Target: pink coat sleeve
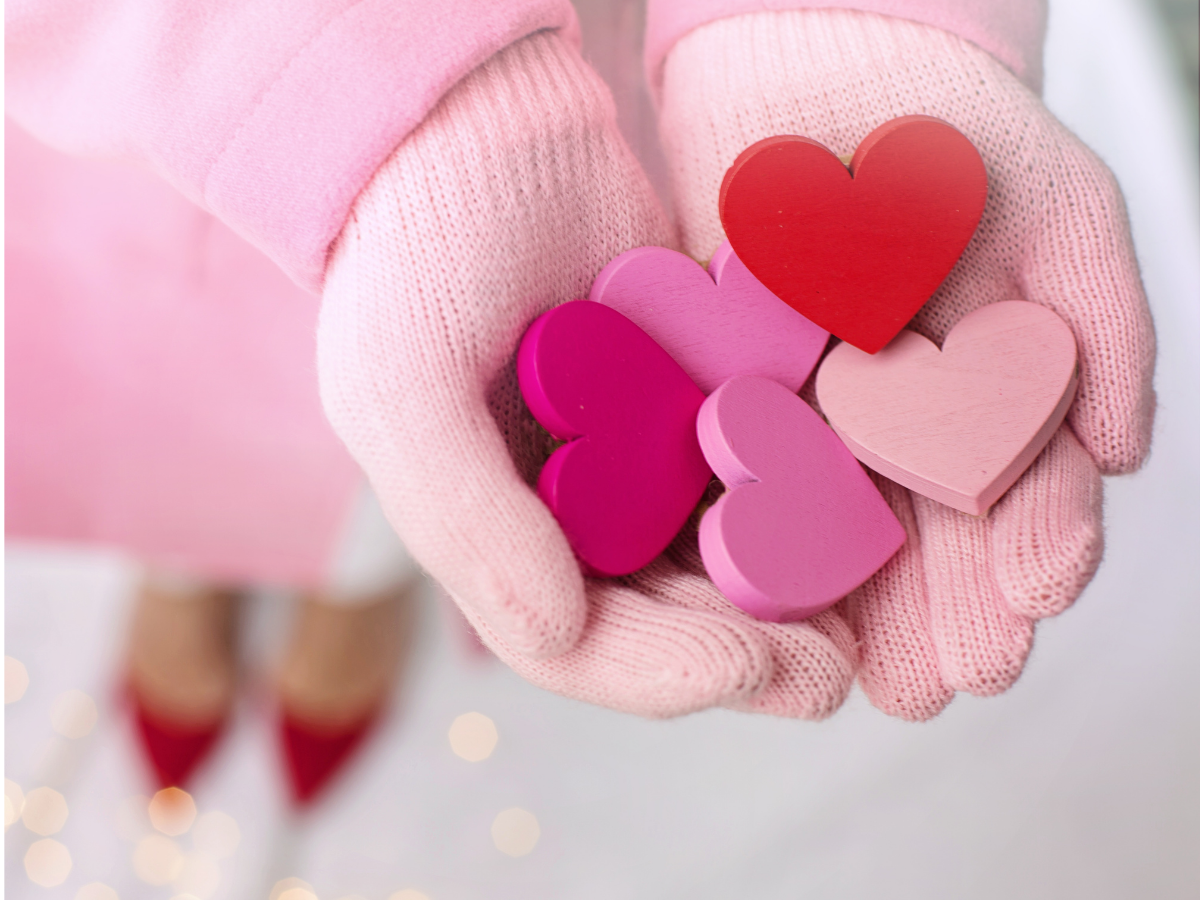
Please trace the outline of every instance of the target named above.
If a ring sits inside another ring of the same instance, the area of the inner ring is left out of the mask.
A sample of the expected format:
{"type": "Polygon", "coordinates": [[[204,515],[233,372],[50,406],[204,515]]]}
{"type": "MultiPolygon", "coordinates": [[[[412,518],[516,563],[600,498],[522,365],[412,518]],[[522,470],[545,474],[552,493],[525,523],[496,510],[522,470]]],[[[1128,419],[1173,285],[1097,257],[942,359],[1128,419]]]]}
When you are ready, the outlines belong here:
{"type": "Polygon", "coordinates": [[[841,8],[892,16],[934,26],[972,42],[995,56],[1035,92],[1040,92],[1042,81],[1042,50],[1046,20],[1046,0],[648,0],[645,52],[648,82],[655,97],[661,88],[662,64],[676,42],[690,31],[717,19],[758,11],[816,8],[841,8]]]}
{"type": "Polygon", "coordinates": [[[45,143],[74,154],[142,161],[265,253],[301,285],[315,292],[321,288],[327,249],[340,230],[355,197],[394,148],[458,79],[509,43],[542,29],[558,29],[577,42],[578,24],[568,0],[80,0],[13,0],[6,4],[6,72],[8,112],[45,143]]]}

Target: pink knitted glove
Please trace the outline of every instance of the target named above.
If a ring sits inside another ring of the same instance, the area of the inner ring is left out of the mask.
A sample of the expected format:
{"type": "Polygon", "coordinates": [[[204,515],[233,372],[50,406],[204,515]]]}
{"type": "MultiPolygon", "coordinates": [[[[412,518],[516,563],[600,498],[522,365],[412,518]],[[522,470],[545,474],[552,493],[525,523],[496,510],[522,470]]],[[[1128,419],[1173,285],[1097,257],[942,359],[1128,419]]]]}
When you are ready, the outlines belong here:
{"type": "Polygon", "coordinates": [[[983,304],[1016,298],[1039,302],[1072,325],[1082,365],[1078,394],[1067,421],[1034,464],[985,518],[970,517],[878,478],[881,489],[909,533],[909,541],[881,572],[839,605],[861,643],[861,685],[876,707],[914,721],[934,716],[959,689],[981,696],[1004,692],[1018,677],[1031,647],[1034,621],[1065,610],[1091,579],[1103,553],[1100,474],[1128,473],[1140,467],[1148,450],[1154,406],[1151,381],[1155,343],[1119,190],[1109,172],[1005,67],[976,46],[936,28],[877,15],[835,9],[755,13],[719,20],[685,35],[665,61],[661,131],[671,169],[684,250],[697,259],[708,259],[723,238],[716,205],[722,177],[741,149],[775,133],[807,135],[846,155],[876,126],[899,115],[922,113],[946,119],[966,134],[981,151],[989,174],[989,198],[979,230],[945,283],[910,325],[939,344],[956,321],[983,304]]]}
{"type": "Polygon", "coordinates": [[[612,103],[602,83],[562,39],[545,31],[513,44],[459,83],[391,156],[356,202],[328,265],[318,339],[321,391],[330,419],[372,481],[390,520],[417,560],[447,589],[494,652],[528,680],[558,693],[647,716],[667,716],[725,703],[814,718],[830,714],[846,696],[853,679],[854,640],[846,623],[833,613],[796,627],[759,624],[733,608],[707,580],[665,555],[638,575],[622,580],[586,580],[554,519],[531,487],[552,447],[518,396],[514,359],[519,339],[532,320],[555,304],[586,296],[593,278],[612,257],[633,246],[671,243],[671,229],[646,179],[618,134],[612,103]]]}

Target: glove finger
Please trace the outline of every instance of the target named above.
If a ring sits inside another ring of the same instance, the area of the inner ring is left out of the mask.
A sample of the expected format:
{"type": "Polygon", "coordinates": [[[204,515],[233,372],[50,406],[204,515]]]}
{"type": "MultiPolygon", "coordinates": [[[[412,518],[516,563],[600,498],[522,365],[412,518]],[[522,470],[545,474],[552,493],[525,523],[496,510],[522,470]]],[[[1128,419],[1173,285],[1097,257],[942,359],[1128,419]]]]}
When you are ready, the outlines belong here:
{"type": "Polygon", "coordinates": [[[1101,476],[1093,461],[1068,427],[1063,426],[1017,483],[1004,495],[991,512],[992,540],[997,582],[1012,610],[1033,620],[1055,615],[1069,607],[1094,576],[1103,554],[1104,544],[1101,476]]]}
{"type": "Polygon", "coordinates": [[[943,681],[938,653],[934,642],[921,548],[921,539],[909,491],[883,477],[871,472],[875,483],[908,534],[907,541],[879,572],[845,599],[847,618],[860,646],[859,682],[871,703],[885,713],[911,721],[922,721],[937,715],[953,698],[954,690],[943,681]]]}
{"type": "Polygon", "coordinates": [[[1038,226],[1020,274],[1024,296],[1052,309],[1070,323],[1076,339],[1081,369],[1077,395],[1068,416],[1071,428],[1105,475],[1135,471],[1144,461],[1150,443],[1155,404],[1152,382],[1155,351],[1154,330],[1139,273],[1123,197],[1113,175],[1102,162],[1056,121],[1046,120],[1042,145],[1055,148],[1039,160],[1045,169],[1037,183],[1043,196],[1031,198],[1030,206],[1038,210],[1038,226]]]}
{"type": "Polygon", "coordinates": [[[512,646],[475,611],[464,605],[464,613],[486,643],[502,660],[532,684],[562,695],[653,719],[681,715],[748,697],[760,690],[771,674],[770,652],[753,629],[719,614],[673,607],[656,601],[617,581],[587,579],[588,622],[580,640],[568,651],[551,659],[533,660],[512,646]]]}
{"type": "Polygon", "coordinates": [[[852,634],[846,622],[835,612],[829,610],[799,623],[783,624],[763,623],[756,629],[768,646],[774,663],[774,674],[761,691],[749,698],[727,703],[733,709],[782,717],[817,721],[828,717],[838,710],[845,701],[853,684],[855,669],[852,634]]]}
{"type": "Polygon", "coordinates": [[[921,540],[921,549],[933,642],[938,655],[942,678],[949,687],[979,696],[992,696],[1006,691],[1019,678],[1033,641],[1033,622],[1012,610],[1001,593],[992,559],[991,525],[988,519],[970,516],[914,493],[911,498],[921,540]]]}
{"type": "Polygon", "coordinates": [[[585,619],[583,578],[568,543],[550,513],[518,473],[481,390],[444,358],[450,350],[411,342],[402,330],[391,331],[391,347],[381,347],[390,325],[355,314],[336,284],[327,287],[320,323],[322,401],[336,429],[345,437],[355,458],[367,472],[389,520],[416,559],[455,596],[484,615],[520,651],[539,656],[560,652],[576,641],[585,619]],[[354,367],[327,365],[328,359],[354,359],[354,367]],[[362,410],[384,410],[387,414],[363,417],[362,410]]]}
{"type": "Polygon", "coordinates": [[[418,561],[457,598],[479,612],[518,651],[541,657],[562,652],[577,640],[586,618],[583,578],[566,540],[550,513],[529,488],[547,448],[516,391],[513,357],[523,332],[536,315],[558,303],[586,295],[594,275],[613,257],[627,248],[669,240],[670,228],[645,176],[619,135],[610,97],[594,72],[557,35],[541,33],[514,44],[462,80],[391,155],[359,198],[338,240],[327,272],[318,343],[322,400],[330,419],[372,481],[389,519],[418,561]]]}
{"type": "Polygon", "coordinates": [[[836,712],[845,701],[853,685],[858,656],[854,636],[840,609],[836,606],[801,622],[784,624],[760,623],[757,629],[770,646],[775,665],[775,675],[761,691],[749,700],[729,705],[738,709],[784,717],[812,720],[824,719],[836,712]]]}
{"type": "Polygon", "coordinates": [[[804,621],[782,624],[758,621],[730,602],[704,573],[692,521],[660,559],[625,580],[651,596],[688,609],[709,611],[753,629],[769,649],[775,669],[759,692],[728,705],[740,709],[779,716],[815,720],[828,717],[843,704],[852,685],[858,658],[853,634],[836,607],[804,621]]]}

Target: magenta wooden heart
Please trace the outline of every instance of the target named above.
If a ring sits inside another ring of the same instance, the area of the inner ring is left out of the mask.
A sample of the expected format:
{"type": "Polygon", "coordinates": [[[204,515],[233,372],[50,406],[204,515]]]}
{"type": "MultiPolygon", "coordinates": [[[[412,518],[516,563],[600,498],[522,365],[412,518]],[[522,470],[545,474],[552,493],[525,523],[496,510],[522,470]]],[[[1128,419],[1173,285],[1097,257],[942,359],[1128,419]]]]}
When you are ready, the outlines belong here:
{"type": "Polygon", "coordinates": [[[934,342],[908,330],[873,357],[848,344],[840,344],[826,357],[817,376],[817,394],[824,414],[855,456],[874,470],[916,492],[967,513],[982,516],[1032,462],[1061,423],[1074,396],[1077,380],[1076,347],[1070,327],[1052,311],[1027,301],[1006,301],[985,306],[963,318],[949,333],[940,352],[934,342]]]}
{"type": "Polygon", "coordinates": [[[728,489],[706,513],[700,525],[700,550],[708,574],[729,600],[757,618],[770,621],[791,621],[811,616],[827,608],[872,576],[907,539],[903,528],[858,462],[812,408],[784,386],[763,377],[736,377],[727,382],[705,400],[697,421],[698,438],[707,460],[728,489]]]}
{"type": "Polygon", "coordinates": [[[613,308],[581,299],[554,308],[535,321],[522,340],[517,360],[520,389],[535,419],[555,437],[570,442],[554,451],[539,476],[538,493],[558,520],[573,549],[590,574],[613,576],[631,573],[652,561],[678,533],[704,492],[712,474],[700,450],[694,421],[704,396],[676,362],[641,329],[613,308]]]}
{"type": "Polygon", "coordinates": [[[637,324],[673,357],[706,395],[735,375],[757,375],[772,378],[796,392],[808,378],[828,340],[828,334],[771,293],[745,268],[726,240],[713,256],[707,272],[688,256],[662,247],[640,247],[619,255],[603,269],[593,284],[589,299],[615,308],[637,324]]]}

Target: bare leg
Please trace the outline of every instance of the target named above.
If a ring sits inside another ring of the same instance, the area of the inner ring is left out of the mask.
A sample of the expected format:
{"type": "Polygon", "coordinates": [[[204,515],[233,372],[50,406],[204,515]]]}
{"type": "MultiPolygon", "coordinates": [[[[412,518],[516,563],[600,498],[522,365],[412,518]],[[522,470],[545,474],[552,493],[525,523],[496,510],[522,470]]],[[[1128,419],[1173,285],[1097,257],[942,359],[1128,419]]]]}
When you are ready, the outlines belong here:
{"type": "Polygon", "coordinates": [[[234,631],[237,595],[233,589],[150,575],[142,584],[134,615],[128,659],[129,683],[143,709],[156,718],[190,728],[210,727],[225,718],[232,704],[236,678],[234,631]]]}
{"type": "Polygon", "coordinates": [[[398,672],[409,652],[415,619],[415,597],[418,581],[410,580],[352,604],[324,602],[321,593],[304,595],[295,629],[278,674],[277,689],[285,712],[315,731],[336,731],[350,727],[378,711],[392,688],[398,672]]]}

